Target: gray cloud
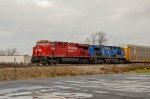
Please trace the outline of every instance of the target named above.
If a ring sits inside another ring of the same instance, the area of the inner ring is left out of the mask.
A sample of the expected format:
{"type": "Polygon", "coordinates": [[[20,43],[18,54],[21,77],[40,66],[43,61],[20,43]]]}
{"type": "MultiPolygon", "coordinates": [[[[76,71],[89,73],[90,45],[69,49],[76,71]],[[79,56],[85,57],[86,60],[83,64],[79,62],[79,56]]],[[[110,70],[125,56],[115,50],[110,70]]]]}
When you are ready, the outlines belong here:
{"type": "Polygon", "coordinates": [[[105,31],[107,34],[109,40],[108,45],[118,45],[121,43],[131,43],[136,44],[149,45],[150,39],[149,40],[150,34],[150,28],[149,30],[150,22],[150,1],[148,0],[107,0],[48,0],[0,0],[0,35],[1,49],[9,48],[13,47],[17,47],[20,52],[24,54],[32,54],[32,48],[37,40],[46,39],[51,40],[68,41],[77,42],[75,41],[81,42],[92,33],[100,31],[105,31]]]}

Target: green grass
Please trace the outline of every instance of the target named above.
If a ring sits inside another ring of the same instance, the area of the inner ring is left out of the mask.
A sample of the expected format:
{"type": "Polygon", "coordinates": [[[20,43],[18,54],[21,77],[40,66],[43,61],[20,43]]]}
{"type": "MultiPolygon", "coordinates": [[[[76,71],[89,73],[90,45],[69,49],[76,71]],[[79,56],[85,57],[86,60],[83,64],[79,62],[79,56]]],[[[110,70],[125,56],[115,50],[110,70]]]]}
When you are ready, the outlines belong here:
{"type": "Polygon", "coordinates": [[[136,69],[138,70],[130,71],[128,72],[130,73],[150,73],[150,70],[146,69],[136,69]]]}

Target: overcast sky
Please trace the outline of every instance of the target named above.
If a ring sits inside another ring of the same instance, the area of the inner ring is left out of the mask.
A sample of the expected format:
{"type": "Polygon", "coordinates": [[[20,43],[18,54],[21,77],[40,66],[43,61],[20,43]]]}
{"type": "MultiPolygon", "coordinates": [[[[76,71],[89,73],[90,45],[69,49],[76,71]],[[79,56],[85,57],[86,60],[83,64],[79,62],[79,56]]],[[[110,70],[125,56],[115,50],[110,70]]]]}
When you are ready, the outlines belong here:
{"type": "Polygon", "coordinates": [[[61,41],[81,42],[92,33],[98,32],[99,31],[103,31],[107,33],[108,40],[108,45],[117,45],[126,43],[135,44],[146,45],[150,46],[150,0],[0,0],[0,49],[13,48],[17,48],[21,54],[32,54],[32,48],[38,40],[44,40],[42,39],[61,41]]]}

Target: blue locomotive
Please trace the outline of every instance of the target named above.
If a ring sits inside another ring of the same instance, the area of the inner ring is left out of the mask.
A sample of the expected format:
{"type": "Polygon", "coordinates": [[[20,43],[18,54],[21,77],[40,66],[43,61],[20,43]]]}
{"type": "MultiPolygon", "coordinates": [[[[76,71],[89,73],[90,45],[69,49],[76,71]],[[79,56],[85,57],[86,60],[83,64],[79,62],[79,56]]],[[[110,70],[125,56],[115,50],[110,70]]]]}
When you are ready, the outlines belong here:
{"type": "Polygon", "coordinates": [[[91,45],[88,49],[88,51],[91,57],[93,62],[96,63],[125,63],[125,53],[123,48],[116,46],[108,46],[98,45],[100,46],[96,45],[91,45]]]}

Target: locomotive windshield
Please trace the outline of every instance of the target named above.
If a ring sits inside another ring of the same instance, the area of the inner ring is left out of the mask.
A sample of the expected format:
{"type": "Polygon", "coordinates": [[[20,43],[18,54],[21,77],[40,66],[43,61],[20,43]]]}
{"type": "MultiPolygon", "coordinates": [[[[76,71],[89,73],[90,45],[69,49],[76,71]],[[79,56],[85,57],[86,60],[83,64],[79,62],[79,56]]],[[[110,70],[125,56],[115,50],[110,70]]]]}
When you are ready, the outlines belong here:
{"type": "Polygon", "coordinates": [[[39,46],[49,46],[51,44],[47,41],[39,41],[39,43],[38,41],[36,45],[39,46]]]}

